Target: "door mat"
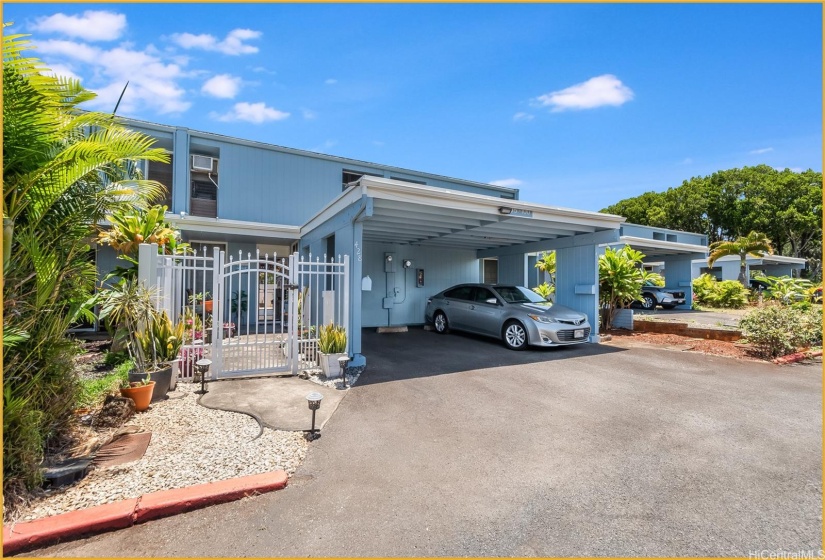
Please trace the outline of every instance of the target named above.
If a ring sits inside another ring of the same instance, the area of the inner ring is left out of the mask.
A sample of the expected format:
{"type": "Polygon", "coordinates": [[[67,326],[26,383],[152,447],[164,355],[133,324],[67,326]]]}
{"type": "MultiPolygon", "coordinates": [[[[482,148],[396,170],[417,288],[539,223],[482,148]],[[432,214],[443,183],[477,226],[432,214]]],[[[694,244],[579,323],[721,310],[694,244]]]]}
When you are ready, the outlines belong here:
{"type": "Polygon", "coordinates": [[[108,467],[135,461],[143,457],[149,444],[151,437],[151,432],[143,432],[139,433],[125,434],[103,446],[98,450],[92,464],[96,467],[108,467]]]}

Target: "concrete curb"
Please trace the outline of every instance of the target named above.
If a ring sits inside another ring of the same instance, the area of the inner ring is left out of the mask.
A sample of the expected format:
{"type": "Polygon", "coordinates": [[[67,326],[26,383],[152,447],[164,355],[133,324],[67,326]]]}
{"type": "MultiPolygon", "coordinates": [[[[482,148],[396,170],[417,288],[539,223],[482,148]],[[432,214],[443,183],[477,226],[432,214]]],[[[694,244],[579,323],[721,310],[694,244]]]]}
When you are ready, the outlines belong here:
{"type": "Polygon", "coordinates": [[[254,495],[283,489],[287,485],[288,477],[285,471],[274,471],[266,473],[183,488],[149,493],[135,499],[123,500],[28,522],[15,523],[3,528],[3,556],[84,536],[128,527],[136,524],[254,495]]]}

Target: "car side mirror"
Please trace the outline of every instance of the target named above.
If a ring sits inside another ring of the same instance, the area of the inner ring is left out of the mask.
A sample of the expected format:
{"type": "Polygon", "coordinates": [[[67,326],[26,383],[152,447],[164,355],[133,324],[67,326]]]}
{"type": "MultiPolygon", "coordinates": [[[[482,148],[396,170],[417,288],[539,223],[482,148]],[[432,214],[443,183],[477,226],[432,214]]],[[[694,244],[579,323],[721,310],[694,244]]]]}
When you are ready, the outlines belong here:
{"type": "Polygon", "coordinates": [[[484,301],[488,304],[498,304],[498,300],[495,298],[489,298],[484,301]]]}

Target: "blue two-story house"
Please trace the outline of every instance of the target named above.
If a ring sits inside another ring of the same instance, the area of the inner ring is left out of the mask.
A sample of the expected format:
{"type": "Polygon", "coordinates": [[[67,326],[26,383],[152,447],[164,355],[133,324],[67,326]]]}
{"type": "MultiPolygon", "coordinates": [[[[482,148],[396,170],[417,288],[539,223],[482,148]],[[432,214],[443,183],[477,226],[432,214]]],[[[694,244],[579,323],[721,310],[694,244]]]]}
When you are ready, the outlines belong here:
{"type": "MultiPolygon", "coordinates": [[[[609,245],[626,241],[649,246],[668,258],[667,283],[678,285],[690,282],[690,259],[705,255],[700,238],[684,244],[669,231],[661,241],[655,232],[627,229],[621,216],[523,202],[515,189],[234,138],[172,126],[127,119],[126,125],[155,138],[172,156],[169,164],[148,163],[143,170],[147,178],[160,181],[168,188],[168,219],[196,250],[218,246],[229,255],[264,254],[315,256],[348,255],[350,260],[349,303],[350,352],[358,364],[361,360],[361,328],[422,324],[427,297],[457,283],[479,281],[535,285],[534,265],[536,252],[557,251],[556,301],[587,314],[593,329],[589,341],[598,342],[598,255],[609,245]]],[[[115,264],[114,253],[100,246],[97,257],[99,270],[110,270],[115,264]]],[[[250,308],[263,305],[252,290],[250,308]]]]}

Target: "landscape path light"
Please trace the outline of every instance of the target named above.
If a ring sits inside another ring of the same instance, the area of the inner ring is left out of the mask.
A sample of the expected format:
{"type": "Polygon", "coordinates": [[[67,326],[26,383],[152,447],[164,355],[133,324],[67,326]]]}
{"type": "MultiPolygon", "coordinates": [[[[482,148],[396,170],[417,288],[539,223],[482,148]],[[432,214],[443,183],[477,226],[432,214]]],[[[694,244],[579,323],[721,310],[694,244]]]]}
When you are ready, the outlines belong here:
{"type": "Polygon", "coordinates": [[[316,412],[320,407],[323,395],[317,392],[311,392],[306,397],[309,409],[312,411],[312,427],[308,439],[311,441],[321,436],[316,433],[315,425],[316,412]]]}
{"type": "Polygon", "coordinates": [[[346,371],[348,366],[349,358],[348,356],[342,356],[338,358],[339,366],[341,371],[342,377],[343,388],[346,389],[347,387],[347,376],[346,371]]]}
{"type": "Polygon", "coordinates": [[[205,388],[205,381],[206,375],[209,371],[210,366],[212,365],[212,360],[205,358],[198,360],[195,364],[201,379],[201,387],[200,394],[204,394],[207,392],[205,388]]]}

